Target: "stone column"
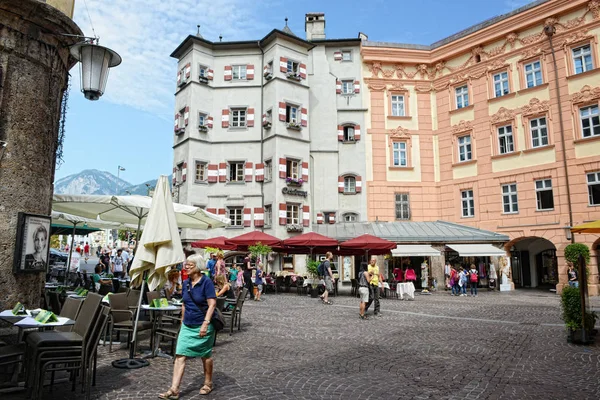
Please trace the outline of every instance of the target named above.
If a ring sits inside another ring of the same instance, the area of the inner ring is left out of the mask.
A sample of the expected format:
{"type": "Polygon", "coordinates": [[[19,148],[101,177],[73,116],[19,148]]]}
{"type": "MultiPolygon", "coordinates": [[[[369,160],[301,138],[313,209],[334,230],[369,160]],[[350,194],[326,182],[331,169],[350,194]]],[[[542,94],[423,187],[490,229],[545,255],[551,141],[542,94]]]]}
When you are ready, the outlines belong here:
{"type": "Polygon", "coordinates": [[[75,61],[69,54],[69,46],[78,41],[72,37],[60,36],[56,34],[82,35],[81,31],[73,21],[52,6],[36,0],[1,0],[0,5],[0,140],[8,143],[0,164],[0,303],[6,308],[19,301],[31,307],[39,306],[44,280],[44,274],[13,274],[13,259],[16,239],[17,217],[19,212],[50,215],[62,96],[67,84],[69,69],[75,65],[75,61]]]}

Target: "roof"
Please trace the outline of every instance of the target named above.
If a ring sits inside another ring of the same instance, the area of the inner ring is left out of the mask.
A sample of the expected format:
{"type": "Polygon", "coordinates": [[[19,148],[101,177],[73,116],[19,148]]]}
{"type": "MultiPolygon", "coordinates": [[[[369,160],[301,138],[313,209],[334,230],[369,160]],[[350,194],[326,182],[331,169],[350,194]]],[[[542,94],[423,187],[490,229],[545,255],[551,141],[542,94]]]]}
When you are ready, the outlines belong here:
{"type": "Polygon", "coordinates": [[[347,240],[364,234],[368,234],[399,243],[437,243],[441,244],[452,243],[502,243],[510,241],[509,236],[445,221],[433,221],[431,222],[373,222],[351,223],[321,224],[312,224],[312,230],[320,234],[340,240],[347,240]]]}
{"type": "Polygon", "coordinates": [[[188,35],[171,54],[170,57],[179,58],[181,55],[182,51],[186,49],[188,45],[195,41],[203,45],[212,49],[246,48],[250,47],[257,48],[265,44],[271,40],[279,36],[289,40],[301,46],[306,47],[308,51],[316,46],[310,42],[300,38],[295,35],[288,29],[289,33],[285,31],[277,29],[274,29],[261,39],[257,40],[235,41],[225,41],[213,42],[198,36],[192,35],[188,35]]]}
{"type": "Polygon", "coordinates": [[[552,0],[536,0],[526,5],[504,14],[490,18],[447,37],[435,42],[430,45],[412,44],[388,42],[365,41],[363,46],[372,47],[381,47],[398,48],[416,50],[433,50],[440,47],[469,35],[475,32],[509,18],[515,15],[533,8],[552,0]]]}

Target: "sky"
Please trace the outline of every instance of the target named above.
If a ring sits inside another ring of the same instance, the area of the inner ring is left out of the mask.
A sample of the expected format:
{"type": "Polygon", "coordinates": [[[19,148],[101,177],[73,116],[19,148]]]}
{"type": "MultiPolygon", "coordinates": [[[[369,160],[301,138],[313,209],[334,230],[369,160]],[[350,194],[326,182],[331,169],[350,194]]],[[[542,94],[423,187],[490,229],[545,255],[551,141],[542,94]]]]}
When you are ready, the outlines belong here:
{"type": "Polygon", "coordinates": [[[395,0],[306,0],[302,2],[282,0],[76,0],[74,19],[86,36],[99,36],[101,45],[111,48],[122,56],[122,64],[110,70],[105,94],[97,101],[86,100],[81,92],[78,65],[71,70],[70,91],[66,123],[63,162],[56,172],[56,180],[86,169],[96,169],[116,174],[119,164],[126,169],[119,176],[134,185],[172,172],[173,123],[177,62],[168,55],[190,34],[196,34],[198,23],[204,39],[216,41],[221,34],[224,41],[261,39],[273,28],[282,29],[285,25],[284,18],[289,17],[288,25],[295,34],[304,38],[304,15],[308,12],[325,12],[327,38],[356,38],[359,31],[368,35],[369,40],[421,44],[430,44],[487,19],[513,10],[527,4],[530,0],[395,0]]]}

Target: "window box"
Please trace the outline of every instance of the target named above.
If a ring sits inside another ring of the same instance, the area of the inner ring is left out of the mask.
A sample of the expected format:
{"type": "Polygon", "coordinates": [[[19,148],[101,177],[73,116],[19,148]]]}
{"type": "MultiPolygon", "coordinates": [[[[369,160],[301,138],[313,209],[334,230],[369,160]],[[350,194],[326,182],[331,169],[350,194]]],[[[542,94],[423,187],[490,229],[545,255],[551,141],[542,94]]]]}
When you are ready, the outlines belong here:
{"type": "Polygon", "coordinates": [[[208,84],[209,81],[207,77],[203,76],[199,76],[199,82],[201,83],[208,84]]]}
{"type": "Polygon", "coordinates": [[[175,130],[175,134],[178,135],[180,135],[184,133],[185,132],[185,128],[183,127],[181,128],[177,128],[179,129],[175,130]]]}
{"type": "Polygon", "coordinates": [[[208,127],[204,125],[200,125],[198,128],[199,131],[202,132],[208,132],[208,127]]]}
{"type": "Polygon", "coordinates": [[[289,129],[298,130],[298,131],[302,129],[302,125],[296,122],[288,122],[286,125],[287,128],[289,129]]]}
{"type": "Polygon", "coordinates": [[[270,71],[265,71],[263,75],[266,80],[269,80],[273,78],[273,73],[270,71]]]}
{"type": "Polygon", "coordinates": [[[286,75],[287,78],[290,79],[298,81],[302,81],[300,80],[302,79],[299,73],[295,72],[287,72],[286,75]]]}
{"type": "Polygon", "coordinates": [[[287,232],[303,232],[303,226],[299,224],[287,224],[286,227],[287,232]]]}
{"type": "Polygon", "coordinates": [[[263,124],[264,129],[271,129],[272,125],[273,124],[269,121],[264,121],[263,124]]]}
{"type": "Polygon", "coordinates": [[[296,179],[296,178],[287,177],[286,180],[286,184],[289,186],[296,186],[301,187],[304,182],[304,180],[300,178],[296,179]]]}

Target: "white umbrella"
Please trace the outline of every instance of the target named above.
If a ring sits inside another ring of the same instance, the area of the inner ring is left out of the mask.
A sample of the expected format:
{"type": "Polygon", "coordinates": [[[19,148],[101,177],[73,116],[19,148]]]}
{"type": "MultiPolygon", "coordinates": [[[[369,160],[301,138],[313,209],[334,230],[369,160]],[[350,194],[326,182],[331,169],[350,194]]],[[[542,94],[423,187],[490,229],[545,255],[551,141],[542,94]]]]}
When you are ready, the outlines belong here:
{"type": "MultiPolygon", "coordinates": [[[[127,196],[92,195],[62,195],[54,194],[53,199],[53,210],[74,214],[93,219],[99,218],[104,221],[134,224],[141,224],[147,218],[152,202],[152,197],[135,195],[127,196]]],[[[181,204],[173,203],[176,221],[179,228],[207,229],[228,226],[230,221],[226,218],[221,217],[196,207],[181,204]]]]}

